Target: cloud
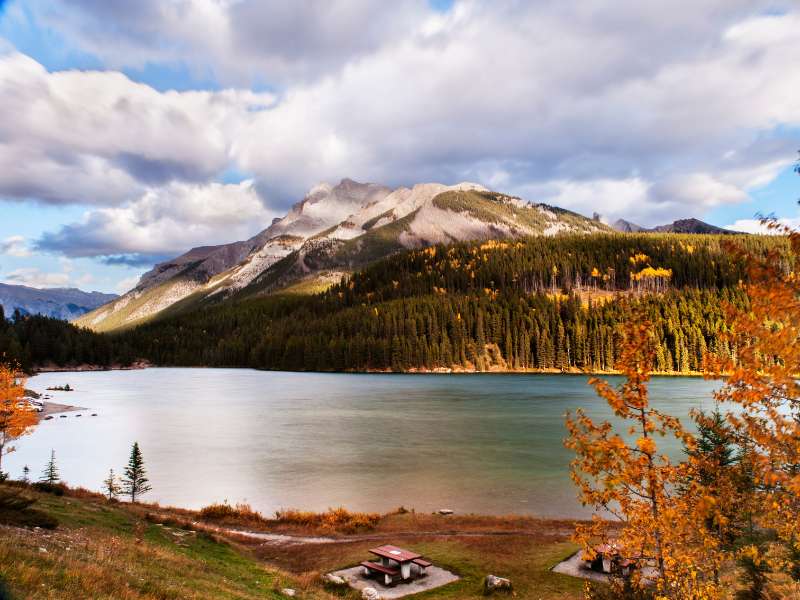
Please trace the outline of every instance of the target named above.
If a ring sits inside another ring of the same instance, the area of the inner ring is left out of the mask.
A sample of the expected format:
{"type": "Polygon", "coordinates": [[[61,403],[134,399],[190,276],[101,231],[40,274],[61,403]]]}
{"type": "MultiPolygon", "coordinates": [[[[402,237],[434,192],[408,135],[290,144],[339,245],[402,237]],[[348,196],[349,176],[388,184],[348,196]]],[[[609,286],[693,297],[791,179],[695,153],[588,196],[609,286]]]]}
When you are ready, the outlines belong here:
{"type": "Polygon", "coordinates": [[[44,272],[37,268],[31,267],[29,268],[21,268],[10,272],[5,275],[4,280],[8,283],[38,288],[57,287],[63,287],[69,284],[70,278],[69,274],[64,272],[44,272]]]}
{"type": "Polygon", "coordinates": [[[110,2],[102,0],[41,1],[33,1],[33,9],[42,21],[57,29],[83,49],[101,58],[111,67],[143,67],[150,63],[186,63],[202,74],[210,69],[220,81],[244,84],[265,81],[275,84],[322,76],[405,36],[409,29],[423,22],[433,11],[425,0],[397,0],[388,11],[384,4],[371,0],[349,0],[342,2],[259,0],[240,0],[236,2],[222,2],[215,0],[139,0],[135,2],[110,2]]]}
{"type": "Polygon", "coordinates": [[[11,236],[0,242],[0,254],[5,254],[11,256],[23,258],[30,256],[30,251],[23,236],[15,235],[16,236],[11,236]]]}
{"type": "MultiPolygon", "coordinates": [[[[739,219],[724,228],[742,232],[759,234],[774,235],[781,233],[780,230],[771,229],[763,224],[759,219],[739,219]]],[[[800,217],[793,218],[778,218],[777,223],[796,231],[800,230],[800,217]]]]}
{"type": "MultiPolygon", "coordinates": [[[[749,189],[770,180],[793,159],[795,141],[781,129],[800,125],[800,71],[785,68],[787,63],[800,61],[800,14],[762,15],[748,2],[686,3],[686,10],[657,10],[644,3],[623,14],[606,2],[570,3],[504,5],[465,3],[406,37],[346,66],[340,74],[288,89],[275,109],[257,114],[248,136],[237,142],[233,152],[242,168],[299,194],[311,178],[332,180],[344,172],[358,178],[398,184],[427,180],[486,179],[501,172],[506,191],[517,192],[545,187],[592,189],[595,202],[608,203],[617,217],[628,205],[654,217],[668,207],[678,212],[703,213],[713,206],[744,201],[749,189]],[[630,181],[640,188],[636,202],[618,201],[613,194],[622,186],[631,194],[630,181]]],[[[579,208],[585,201],[558,194],[567,207],[579,208]]]]}
{"type": "Polygon", "coordinates": [[[119,205],[136,199],[150,186],[168,184],[173,181],[205,182],[229,166],[231,145],[257,112],[275,101],[271,94],[258,94],[245,90],[225,90],[217,92],[160,92],[148,86],[134,82],[121,73],[106,71],[63,71],[48,73],[37,61],[17,52],[0,55],[0,104],[4,114],[14,116],[0,120],[0,197],[22,200],[31,199],[51,203],[77,203],[103,205],[119,205]]]}
{"type": "Polygon", "coordinates": [[[249,237],[267,226],[276,214],[265,206],[251,179],[237,184],[198,184],[176,183],[150,190],[136,200],[122,207],[101,208],[87,212],[82,221],[65,225],[59,231],[46,233],[35,242],[36,249],[45,252],[58,252],[70,257],[103,257],[107,264],[142,265],[164,257],[182,253],[194,246],[224,243],[249,237]]]}
{"type": "Polygon", "coordinates": [[[800,63],[800,14],[793,3],[776,0],[676,0],[666,9],[663,3],[635,3],[623,8],[611,0],[524,3],[463,0],[444,13],[433,12],[425,2],[405,1],[389,12],[380,2],[328,3],[195,0],[120,2],[77,0],[71,3],[34,1],[34,12],[69,39],[115,68],[178,64],[238,85],[268,84],[278,91],[273,95],[237,88],[213,92],[161,92],[113,71],[48,71],[31,59],[14,51],[0,58],[0,108],[15,118],[0,120],[0,196],[56,203],[82,202],[93,206],[82,220],[40,237],[35,247],[72,256],[98,256],[111,263],[134,263],[184,251],[190,246],[233,241],[254,234],[319,180],[337,181],[345,176],[393,185],[474,180],[529,199],[652,225],[686,216],[702,217],[714,207],[748,201],[750,190],[768,183],[794,159],[800,118],[800,71],[786,66],[800,63]],[[216,184],[221,172],[231,169],[253,178],[242,184],[216,184]]]}

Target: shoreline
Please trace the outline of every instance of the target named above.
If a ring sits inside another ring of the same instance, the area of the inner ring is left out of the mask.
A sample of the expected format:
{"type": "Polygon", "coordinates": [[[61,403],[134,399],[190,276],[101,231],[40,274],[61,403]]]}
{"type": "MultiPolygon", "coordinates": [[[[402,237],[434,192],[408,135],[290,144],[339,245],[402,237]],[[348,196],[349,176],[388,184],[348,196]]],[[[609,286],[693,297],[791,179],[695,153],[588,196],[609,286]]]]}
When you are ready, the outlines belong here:
{"type": "Polygon", "coordinates": [[[43,421],[46,417],[69,412],[88,410],[87,408],[78,406],[47,401],[45,401],[43,411],[39,413],[39,421],[43,421]]]}
{"type": "MultiPolygon", "coordinates": [[[[138,361],[128,366],[116,365],[109,366],[91,365],[77,365],[60,367],[53,365],[48,365],[34,368],[31,377],[44,373],[72,373],[140,370],[166,368],[181,369],[238,369],[268,372],[322,374],[358,374],[381,375],[554,375],[600,377],[622,375],[621,371],[615,370],[596,371],[592,370],[585,371],[575,368],[564,371],[557,369],[492,369],[480,371],[474,369],[438,367],[433,369],[419,368],[412,368],[402,371],[395,371],[387,369],[341,370],[283,370],[245,366],[157,365],[144,361],[138,361]]],[[[706,376],[702,371],[654,371],[649,374],[655,377],[680,377],[701,378],[706,376]]]]}

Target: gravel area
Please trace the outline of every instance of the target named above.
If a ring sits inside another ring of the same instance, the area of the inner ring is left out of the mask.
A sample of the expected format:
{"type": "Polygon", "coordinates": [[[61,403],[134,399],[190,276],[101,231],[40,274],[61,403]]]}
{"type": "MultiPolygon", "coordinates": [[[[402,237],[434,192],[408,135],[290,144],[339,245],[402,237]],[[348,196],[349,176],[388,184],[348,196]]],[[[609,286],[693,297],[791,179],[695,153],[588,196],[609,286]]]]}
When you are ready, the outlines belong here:
{"type": "Polygon", "coordinates": [[[458,580],[458,576],[444,569],[434,566],[428,567],[426,576],[407,583],[398,583],[392,587],[387,587],[374,579],[368,579],[363,576],[363,567],[357,566],[331,573],[346,580],[353,589],[360,590],[369,587],[375,588],[384,600],[391,600],[426,591],[443,586],[458,580]]]}

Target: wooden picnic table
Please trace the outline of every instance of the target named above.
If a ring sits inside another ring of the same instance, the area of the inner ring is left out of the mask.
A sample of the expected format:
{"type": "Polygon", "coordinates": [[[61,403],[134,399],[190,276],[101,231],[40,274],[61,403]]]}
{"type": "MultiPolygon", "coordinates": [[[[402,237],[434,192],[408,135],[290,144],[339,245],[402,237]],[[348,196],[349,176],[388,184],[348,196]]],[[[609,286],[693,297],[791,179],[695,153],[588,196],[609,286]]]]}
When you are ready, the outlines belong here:
{"type": "Polygon", "coordinates": [[[430,562],[424,559],[421,554],[391,545],[383,545],[369,550],[369,552],[380,558],[381,563],[365,561],[360,564],[369,572],[374,571],[382,574],[387,586],[393,582],[395,577],[399,575],[401,580],[409,580],[412,574],[411,565],[416,565],[421,574],[425,574],[427,567],[432,566],[430,562]]]}

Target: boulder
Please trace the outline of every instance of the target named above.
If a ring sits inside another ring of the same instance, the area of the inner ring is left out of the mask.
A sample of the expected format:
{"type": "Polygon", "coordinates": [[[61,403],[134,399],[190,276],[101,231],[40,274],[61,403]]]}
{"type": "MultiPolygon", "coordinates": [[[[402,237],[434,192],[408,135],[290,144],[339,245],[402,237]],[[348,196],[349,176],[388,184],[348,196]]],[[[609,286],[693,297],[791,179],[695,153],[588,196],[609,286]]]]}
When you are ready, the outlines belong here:
{"type": "Polygon", "coordinates": [[[450,509],[442,508],[444,509],[439,509],[438,512],[441,515],[451,515],[455,512],[451,509],[450,509]]]}
{"type": "Polygon", "coordinates": [[[367,587],[362,590],[362,600],[381,600],[381,597],[377,591],[377,590],[371,587],[367,587]]]}
{"type": "Polygon", "coordinates": [[[484,593],[488,595],[498,591],[510,592],[513,588],[511,581],[509,579],[496,576],[491,574],[486,576],[484,583],[484,593]]]}
{"type": "Polygon", "coordinates": [[[281,594],[288,597],[294,597],[296,596],[296,592],[294,589],[288,588],[284,588],[281,590],[281,594]]]}
{"type": "Polygon", "coordinates": [[[324,583],[337,587],[343,587],[348,585],[348,582],[343,578],[337,575],[329,573],[325,575],[324,574],[323,579],[324,583]]]}

